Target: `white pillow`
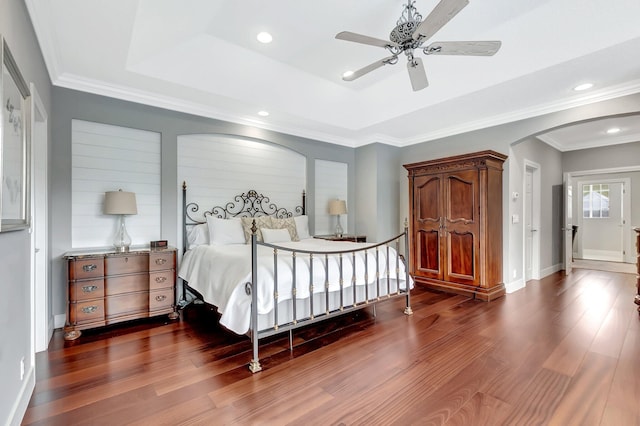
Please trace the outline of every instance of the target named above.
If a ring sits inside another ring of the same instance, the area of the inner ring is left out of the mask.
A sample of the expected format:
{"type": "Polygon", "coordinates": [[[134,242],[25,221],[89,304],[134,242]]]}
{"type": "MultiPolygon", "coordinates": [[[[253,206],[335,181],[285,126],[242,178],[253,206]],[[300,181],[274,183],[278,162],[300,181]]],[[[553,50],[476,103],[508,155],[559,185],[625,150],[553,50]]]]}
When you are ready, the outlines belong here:
{"type": "Polygon", "coordinates": [[[273,229],[287,229],[290,235],[290,241],[299,241],[299,237],[297,232],[297,228],[295,220],[291,217],[283,218],[279,218],[271,217],[271,226],[268,226],[268,228],[273,229]]]}
{"type": "Polygon", "coordinates": [[[308,216],[303,215],[301,216],[295,216],[294,219],[296,226],[298,236],[299,240],[311,238],[309,231],[308,220],[308,216]]]}
{"type": "Polygon", "coordinates": [[[194,225],[188,230],[187,234],[188,250],[192,249],[200,245],[209,245],[209,232],[207,223],[202,224],[194,225]]]}
{"type": "Polygon", "coordinates": [[[272,243],[289,242],[291,241],[291,237],[289,232],[286,228],[274,229],[265,228],[261,228],[263,239],[265,243],[272,243]]]}
{"type": "Polygon", "coordinates": [[[223,219],[207,216],[207,223],[209,231],[209,238],[211,246],[212,245],[245,244],[245,239],[241,220],[237,218],[227,219],[223,219]]]}

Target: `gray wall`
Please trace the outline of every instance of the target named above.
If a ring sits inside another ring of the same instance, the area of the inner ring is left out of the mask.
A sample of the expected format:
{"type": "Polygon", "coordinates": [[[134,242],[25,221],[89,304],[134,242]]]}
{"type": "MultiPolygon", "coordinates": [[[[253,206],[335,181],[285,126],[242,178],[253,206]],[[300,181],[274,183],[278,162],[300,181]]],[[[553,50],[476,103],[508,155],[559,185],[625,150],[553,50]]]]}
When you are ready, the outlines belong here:
{"type": "Polygon", "coordinates": [[[51,211],[52,265],[52,310],[60,318],[66,310],[66,274],[63,254],[71,248],[71,119],[78,119],[159,132],[161,136],[161,238],[168,240],[170,244],[180,247],[177,241],[178,230],[181,219],[177,214],[179,202],[179,185],[177,181],[177,139],[178,135],[211,133],[236,135],[278,144],[298,152],[307,157],[307,207],[309,212],[314,212],[315,160],[320,159],[347,163],[349,172],[348,197],[349,202],[348,211],[356,213],[349,215],[348,229],[354,229],[357,207],[355,201],[355,160],[354,149],[327,143],[196,116],[61,88],[54,88],[53,99],[57,111],[53,118],[53,134],[51,211]]]}
{"type": "MultiPolygon", "coordinates": [[[[35,382],[34,365],[34,349],[31,336],[32,326],[31,306],[30,265],[31,245],[29,232],[25,230],[0,234],[0,284],[2,288],[2,297],[0,301],[0,375],[0,425],[11,422],[19,423],[29,400],[35,382]],[[25,361],[25,379],[20,381],[19,364],[23,357],[25,361]]],[[[47,112],[51,114],[51,87],[44,63],[24,2],[20,0],[0,0],[0,33],[7,42],[26,82],[33,82],[47,112]]]]}
{"type": "Polygon", "coordinates": [[[399,149],[388,145],[376,143],[356,149],[356,195],[358,214],[356,221],[356,233],[367,235],[367,241],[372,242],[383,241],[403,232],[404,220],[399,221],[398,216],[400,202],[398,189],[399,183],[398,171],[402,169],[399,160],[399,149]]]}
{"type": "Polygon", "coordinates": [[[562,262],[562,233],[561,229],[562,217],[562,153],[532,136],[512,146],[510,152],[509,192],[504,195],[510,206],[510,215],[516,214],[520,217],[519,223],[513,224],[509,215],[507,219],[509,230],[509,245],[515,250],[520,250],[520,256],[511,256],[509,269],[511,273],[510,280],[524,280],[524,268],[522,251],[524,246],[524,174],[526,170],[525,160],[538,164],[540,176],[540,221],[538,225],[540,244],[539,250],[541,275],[543,276],[559,268],[562,262]],[[515,200],[510,196],[514,191],[522,195],[515,200]]]}

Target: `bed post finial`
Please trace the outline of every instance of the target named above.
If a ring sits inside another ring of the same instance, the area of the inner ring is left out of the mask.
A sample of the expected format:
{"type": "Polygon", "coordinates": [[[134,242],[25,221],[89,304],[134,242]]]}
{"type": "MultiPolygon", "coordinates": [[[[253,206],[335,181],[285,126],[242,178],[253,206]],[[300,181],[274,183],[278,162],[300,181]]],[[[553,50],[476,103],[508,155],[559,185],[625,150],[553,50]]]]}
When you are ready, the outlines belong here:
{"type": "Polygon", "coordinates": [[[183,191],[185,191],[187,187],[186,182],[187,181],[183,181],[183,183],[182,187],[183,191]]]}
{"type": "Polygon", "coordinates": [[[257,227],[255,219],[252,220],[252,225],[250,229],[251,229],[252,233],[252,234],[256,234],[257,232],[257,227]]]}

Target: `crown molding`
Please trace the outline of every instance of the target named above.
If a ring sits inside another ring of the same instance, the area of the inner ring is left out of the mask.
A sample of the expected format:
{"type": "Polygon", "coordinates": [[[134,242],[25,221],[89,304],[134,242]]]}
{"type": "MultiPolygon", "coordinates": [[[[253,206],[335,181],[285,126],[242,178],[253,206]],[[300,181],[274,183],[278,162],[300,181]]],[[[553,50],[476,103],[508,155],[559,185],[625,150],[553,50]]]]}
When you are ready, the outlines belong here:
{"type": "MultiPolygon", "coordinates": [[[[56,78],[52,78],[53,84],[57,86],[166,109],[253,127],[353,148],[359,147],[374,143],[382,143],[400,148],[509,123],[616,98],[640,92],[640,79],[623,84],[609,87],[579,98],[565,99],[465,123],[461,125],[453,126],[403,139],[380,133],[371,134],[350,138],[332,133],[311,130],[298,126],[269,123],[253,118],[241,117],[223,112],[210,106],[161,95],[125,86],[116,85],[71,74],[65,73],[56,78]]],[[[549,142],[542,140],[560,151],[567,150],[554,141],[549,142]]]]}

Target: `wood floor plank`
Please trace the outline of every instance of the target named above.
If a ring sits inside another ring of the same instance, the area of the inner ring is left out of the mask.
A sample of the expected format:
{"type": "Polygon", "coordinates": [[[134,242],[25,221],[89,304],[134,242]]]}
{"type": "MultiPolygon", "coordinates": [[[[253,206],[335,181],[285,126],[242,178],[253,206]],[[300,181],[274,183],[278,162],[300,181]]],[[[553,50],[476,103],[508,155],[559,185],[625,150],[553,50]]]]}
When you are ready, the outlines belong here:
{"type": "Polygon", "coordinates": [[[504,422],[512,408],[509,404],[483,393],[478,392],[451,417],[445,424],[448,426],[465,426],[469,425],[480,426],[492,426],[500,424],[505,424],[504,422]]]}
{"type": "Polygon", "coordinates": [[[579,370],[571,381],[563,397],[556,406],[552,416],[548,419],[550,425],[564,426],[569,424],[590,425],[599,425],[602,417],[614,375],[617,359],[595,353],[589,352],[579,370]]]}
{"type": "MultiPolygon", "coordinates": [[[[616,368],[610,391],[607,400],[601,423],[603,425],[640,425],[640,374],[638,374],[638,354],[640,354],[640,334],[637,330],[630,327],[627,332],[616,368]]],[[[636,324],[640,323],[640,320],[637,315],[633,313],[634,318],[630,322],[636,324]]]]}
{"type": "Polygon", "coordinates": [[[87,332],[75,342],[64,342],[61,331],[55,331],[49,350],[36,356],[36,386],[23,421],[24,425],[133,424],[209,425],[214,424],[290,424],[294,425],[359,424],[564,424],[640,425],[640,376],[636,372],[640,353],[640,318],[633,303],[634,279],[618,273],[578,270],[566,277],[560,272],[527,284],[524,289],[489,303],[417,288],[412,297],[413,316],[403,315],[403,299],[387,300],[378,306],[374,317],[371,307],[327,322],[315,324],[295,332],[293,352],[288,349],[288,335],[270,337],[261,344],[260,355],[263,371],[252,375],[246,365],[252,354],[249,338],[230,333],[217,325],[218,314],[208,305],[191,305],[181,312],[180,320],[149,319],[87,332]]]}
{"type": "Polygon", "coordinates": [[[571,379],[566,376],[544,368],[540,370],[526,387],[521,396],[517,404],[513,404],[514,408],[505,421],[505,424],[512,425],[519,425],[523,424],[532,425],[541,425],[548,424],[549,420],[560,402],[563,395],[571,379]]]}

